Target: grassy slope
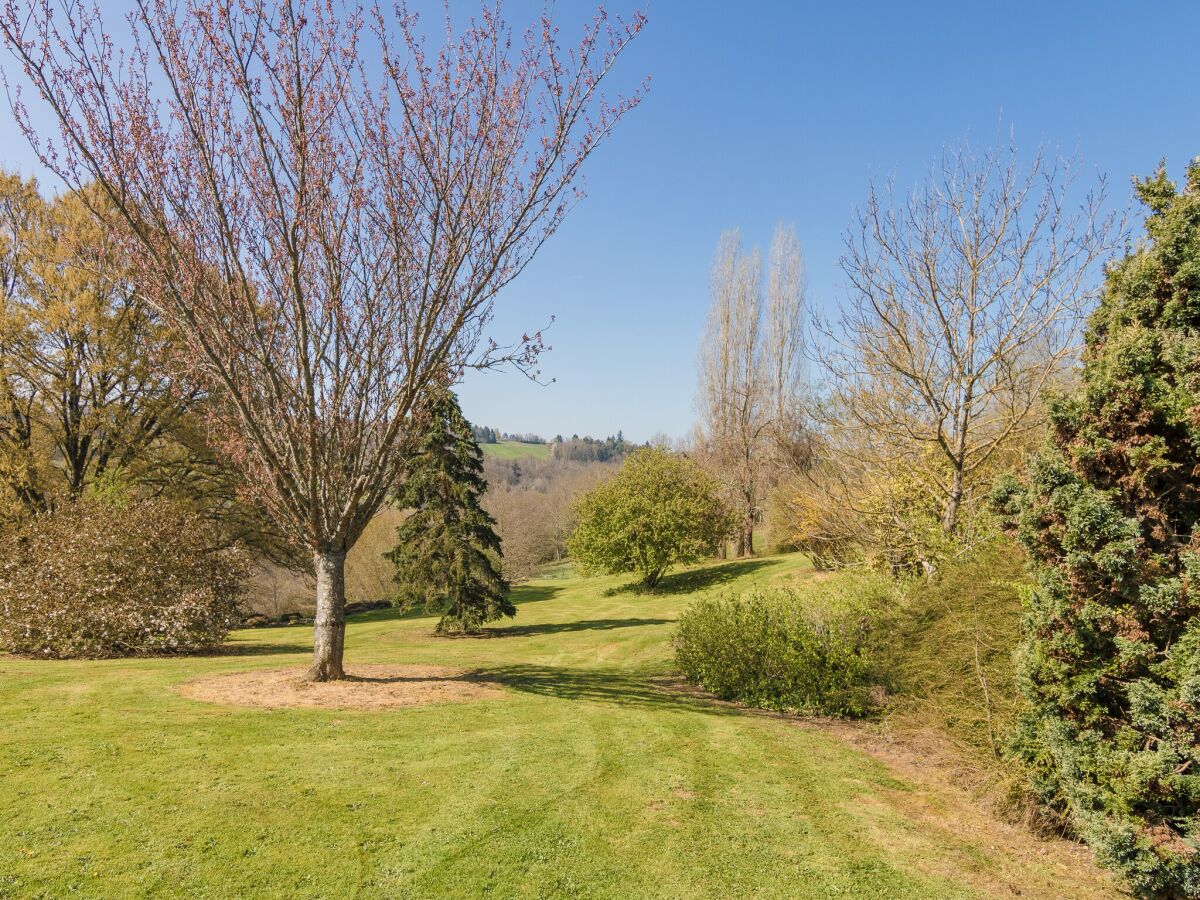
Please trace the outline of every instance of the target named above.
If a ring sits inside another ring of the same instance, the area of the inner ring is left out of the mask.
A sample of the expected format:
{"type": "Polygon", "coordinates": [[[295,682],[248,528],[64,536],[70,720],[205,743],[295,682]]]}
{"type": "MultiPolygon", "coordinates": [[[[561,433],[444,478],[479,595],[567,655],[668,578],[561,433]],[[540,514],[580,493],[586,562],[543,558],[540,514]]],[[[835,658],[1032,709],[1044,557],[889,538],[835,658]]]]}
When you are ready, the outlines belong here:
{"type": "Polygon", "coordinates": [[[1025,895],[1095,896],[1098,882],[1070,885],[1046,858],[994,846],[997,837],[959,828],[943,798],[913,786],[821,729],[717,706],[658,689],[647,679],[668,669],[671,621],[694,592],[794,576],[803,566],[797,556],[709,567],[675,576],[660,596],[604,592],[620,579],[546,579],[519,588],[520,614],[503,637],[448,640],[431,637],[432,620],[379,611],[354,620],[347,641],[350,662],[421,662],[470,665],[489,671],[509,687],[508,699],[371,713],[221,708],[181,698],[171,688],[199,674],[304,663],[310,634],[303,628],[240,632],[234,654],[205,658],[88,662],[37,662],[0,657],[0,895],[396,897],[467,896],[707,897],[758,896],[950,897],[978,895],[963,883],[1019,882],[1025,895]]]}
{"type": "Polygon", "coordinates": [[[546,444],[538,444],[515,441],[503,441],[492,444],[482,444],[481,446],[485,455],[500,459],[517,459],[531,457],[542,459],[550,458],[550,446],[546,444]]]}

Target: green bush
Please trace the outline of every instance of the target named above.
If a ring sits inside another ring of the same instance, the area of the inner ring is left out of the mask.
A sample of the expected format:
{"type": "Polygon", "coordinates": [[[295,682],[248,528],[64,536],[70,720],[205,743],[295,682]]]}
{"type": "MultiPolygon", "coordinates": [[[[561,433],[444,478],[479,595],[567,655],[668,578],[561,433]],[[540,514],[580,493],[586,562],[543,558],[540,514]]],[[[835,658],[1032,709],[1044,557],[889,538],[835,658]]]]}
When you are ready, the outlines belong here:
{"type": "Polygon", "coordinates": [[[914,578],[905,585],[904,599],[891,618],[886,656],[890,681],[895,691],[891,711],[901,719],[895,724],[940,732],[977,761],[984,757],[996,760],[1003,756],[1022,703],[1016,680],[1014,656],[1020,637],[1021,587],[1028,582],[1026,556],[1014,542],[1001,538],[987,543],[970,555],[946,562],[931,579],[914,578]]]}
{"type": "Polygon", "coordinates": [[[1026,703],[1018,687],[1014,655],[1019,644],[1023,592],[1030,582],[1027,557],[1013,541],[997,536],[964,556],[946,561],[932,578],[912,578],[904,585],[902,598],[885,624],[888,641],[880,650],[890,694],[887,711],[888,730],[928,756],[936,757],[944,770],[1006,820],[1047,833],[1062,833],[1064,822],[1046,811],[1029,785],[1025,765],[1011,750],[1026,703]]]}
{"type": "Polygon", "coordinates": [[[586,573],[637,573],[644,587],[653,588],[672,565],[696,562],[714,553],[720,542],[732,532],[736,518],[719,498],[720,484],[685,456],[649,446],[628,456],[616,476],[580,497],[575,508],[577,523],[568,543],[568,551],[586,573]]]}
{"type": "Polygon", "coordinates": [[[863,716],[877,707],[873,642],[878,637],[873,627],[878,612],[892,593],[888,583],[875,577],[847,575],[835,581],[784,588],[760,588],[743,595],[705,598],[693,603],[680,618],[675,641],[676,661],[685,678],[722,698],[764,708],[813,714],[863,716]]]}
{"type": "Polygon", "coordinates": [[[119,500],[92,497],[62,504],[55,511],[36,516],[4,537],[0,561],[0,649],[48,658],[99,658],[197,650],[220,643],[238,620],[237,602],[250,565],[244,552],[212,549],[219,543],[210,526],[196,514],[164,500],[119,500]]]}

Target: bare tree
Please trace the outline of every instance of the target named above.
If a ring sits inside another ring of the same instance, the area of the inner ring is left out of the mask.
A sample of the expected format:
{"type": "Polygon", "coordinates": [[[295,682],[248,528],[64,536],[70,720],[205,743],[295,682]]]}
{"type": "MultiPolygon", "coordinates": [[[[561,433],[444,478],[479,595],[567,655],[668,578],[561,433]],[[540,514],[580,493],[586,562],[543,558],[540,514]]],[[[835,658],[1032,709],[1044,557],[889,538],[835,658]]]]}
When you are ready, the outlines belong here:
{"type": "Polygon", "coordinates": [[[1083,315],[1094,295],[1097,269],[1122,232],[1115,215],[1103,213],[1104,181],[1073,205],[1073,164],[1039,150],[1027,168],[1020,165],[1013,146],[991,149],[977,157],[965,145],[946,150],[924,184],[904,197],[872,186],[865,208],[859,212],[848,236],[842,266],[849,281],[849,296],[837,321],[818,322],[820,354],[830,394],[825,425],[832,435],[831,444],[857,480],[899,477],[907,490],[914,484],[936,501],[941,532],[950,537],[960,529],[963,507],[1000,453],[1041,426],[1043,394],[1074,362],[1083,315]]]}
{"type": "Polygon", "coordinates": [[[729,499],[742,515],[735,548],[738,556],[753,556],[753,537],[763,498],[774,476],[773,466],[782,459],[795,459],[802,352],[805,285],[802,253],[793,227],[777,227],[768,258],[768,275],[764,300],[761,256],[758,250],[745,251],[736,230],[721,235],[710,276],[711,307],[699,355],[699,408],[701,416],[697,447],[708,468],[723,484],[729,499]]]}
{"type": "Polygon", "coordinates": [[[417,399],[430,381],[456,377],[466,366],[534,365],[543,341],[535,333],[506,349],[480,342],[498,292],[518,275],[572,206],[580,166],[641,94],[609,104],[599,86],[644,20],[613,24],[600,12],[574,50],[563,50],[548,15],[516,41],[494,6],[460,32],[431,55],[410,12],[311,0],[263,2],[138,0],[130,18],[132,50],[119,54],[98,12],[72,0],[37,0],[28,8],[8,3],[0,17],[0,32],[60,127],[60,141],[44,142],[17,96],[15,118],[42,160],[72,188],[93,180],[120,214],[147,296],[183,338],[188,374],[211,393],[223,444],[281,531],[312,554],[317,579],[313,680],[343,678],[344,558],[391,490],[403,463],[406,426],[417,399]]]}

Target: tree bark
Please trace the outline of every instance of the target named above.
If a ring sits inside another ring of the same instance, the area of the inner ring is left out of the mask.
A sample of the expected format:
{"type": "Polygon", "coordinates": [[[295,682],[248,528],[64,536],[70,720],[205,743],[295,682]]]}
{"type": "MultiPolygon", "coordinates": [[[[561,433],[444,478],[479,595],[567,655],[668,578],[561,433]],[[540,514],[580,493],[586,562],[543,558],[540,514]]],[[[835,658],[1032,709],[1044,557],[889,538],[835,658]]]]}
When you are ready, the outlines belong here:
{"type": "Polygon", "coordinates": [[[754,524],[753,514],[748,514],[743,522],[738,542],[739,551],[738,556],[749,558],[754,556],[753,542],[754,524]]]}
{"type": "Polygon", "coordinates": [[[964,480],[962,468],[957,466],[954,471],[944,510],[942,524],[943,532],[948,535],[953,534],[957,526],[958,512],[964,492],[964,480]]]}
{"type": "Polygon", "coordinates": [[[316,611],[314,623],[314,655],[308,678],[312,681],[330,681],[344,678],[343,661],[345,626],[345,608],[344,579],[345,551],[319,551],[314,554],[314,567],[316,575],[316,611]]]}

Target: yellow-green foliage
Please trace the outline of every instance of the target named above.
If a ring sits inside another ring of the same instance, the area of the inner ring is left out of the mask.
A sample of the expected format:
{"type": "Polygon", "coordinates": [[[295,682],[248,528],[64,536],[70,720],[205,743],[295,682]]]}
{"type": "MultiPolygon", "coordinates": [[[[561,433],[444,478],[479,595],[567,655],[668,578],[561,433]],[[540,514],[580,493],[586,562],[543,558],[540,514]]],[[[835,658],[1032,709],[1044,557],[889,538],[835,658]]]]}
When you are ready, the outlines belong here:
{"type": "Polygon", "coordinates": [[[995,541],[970,557],[946,564],[932,579],[913,579],[906,588],[906,600],[894,616],[891,671],[894,687],[899,694],[894,704],[898,712],[915,716],[910,722],[934,726],[972,755],[999,758],[1020,706],[1013,656],[1019,639],[1021,602],[1020,587],[1026,580],[1024,554],[1009,541],[995,541]]]}

